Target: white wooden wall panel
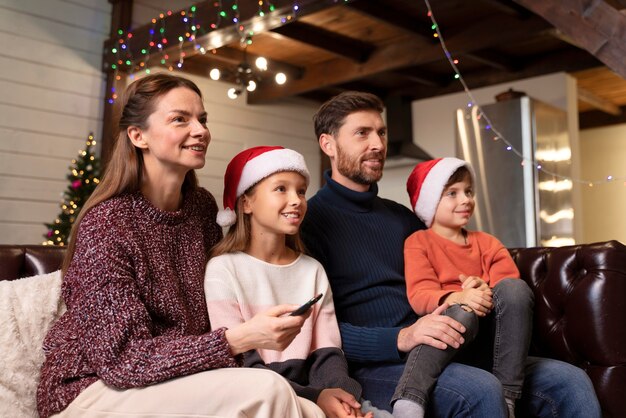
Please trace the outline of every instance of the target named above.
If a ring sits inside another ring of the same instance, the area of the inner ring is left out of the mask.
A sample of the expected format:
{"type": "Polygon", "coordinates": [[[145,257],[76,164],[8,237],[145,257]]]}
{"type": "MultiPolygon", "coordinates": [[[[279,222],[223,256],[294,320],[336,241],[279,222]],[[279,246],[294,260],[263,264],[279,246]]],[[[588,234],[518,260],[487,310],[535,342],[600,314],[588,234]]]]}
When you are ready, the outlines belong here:
{"type": "Polygon", "coordinates": [[[85,140],[90,131],[99,134],[102,124],[104,77],[101,71],[101,55],[102,43],[108,36],[111,4],[101,0],[0,0],[0,69],[0,186],[0,243],[13,244],[40,244],[46,231],[43,223],[53,221],[58,214],[63,191],[68,187],[66,177],[72,160],[85,145],[85,140]]]}
{"type": "Polygon", "coordinates": [[[0,152],[28,153],[48,156],[51,158],[59,158],[65,160],[69,166],[71,159],[78,155],[78,150],[83,149],[85,145],[86,135],[83,135],[79,138],[72,138],[65,135],[51,135],[38,132],[33,132],[25,129],[19,130],[11,129],[0,127],[0,152]]]}
{"type": "MultiPolygon", "coordinates": [[[[0,183],[0,243],[12,244],[41,243],[46,230],[43,224],[54,220],[58,214],[63,191],[67,186],[66,176],[71,161],[84,146],[86,135],[91,131],[98,135],[101,130],[103,107],[104,76],[101,72],[100,47],[107,37],[110,18],[110,4],[103,0],[0,0],[0,47],[4,52],[0,56],[0,183]]],[[[197,77],[189,77],[198,84],[203,92],[212,138],[205,167],[197,172],[200,183],[214,194],[220,207],[222,203],[223,175],[229,160],[242,149],[258,145],[281,145],[295,149],[305,156],[313,182],[309,188],[309,196],[318,189],[320,157],[317,143],[313,133],[312,120],[317,104],[302,100],[287,100],[268,105],[247,106],[243,96],[234,101],[227,98],[226,91],[231,85],[197,77]]],[[[166,9],[180,9],[194,3],[189,1],[137,0],[133,22],[141,12],[149,19],[166,9]]]]}
{"type": "Polygon", "coordinates": [[[101,34],[104,38],[108,36],[110,21],[110,4],[104,0],[71,1],[57,0],[0,0],[0,9],[11,10],[20,12],[27,16],[46,19],[64,24],[70,27],[88,29],[101,34]],[[92,6],[95,2],[99,3],[99,7],[92,6]]]}
{"type": "Polygon", "coordinates": [[[0,56],[0,79],[16,83],[27,85],[43,87],[54,91],[69,92],[87,96],[92,95],[102,95],[104,88],[103,83],[104,77],[100,74],[88,74],[84,73],[70,72],[65,69],[52,67],[40,62],[20,60],[15,60],[9,57],[0,56]]]}
{"type": "Polygon", "coordinates": [[[97,0],[59,0],[70,5],[73,5],[81,7],[87,7],[95,9],[108,14],[110,10],[110,6],[108,5],[109,1],[97,0]]]}
{"type": "MultiPolygon", "coordinates": [[[[0,220],[0,243],[7,244],[38,244],[44,241],[44,234],[46,231],[42,224],[38,222],[9,222],[0,220]]],[[[51,219],[49,222],[55,219],[51,219]]]]}
{"type": "Polygon", "coordinates": [[[25,15],[19,11],[3,8],[0,5],[0,28],[2,28],[2,32],[18,34],[22,37],[43,42],[47,44],[55,44],[82,50],[86,51],[93,50],[97,52],[101,51],[103,33],[95,31],[90,28],[81,28],[74,26],[68,27],[66,23],[59,22],[49,19],[44,16],[25,15]]]}
{"type": "Polygon", "coordinates": [[[44,44],[43,46],[41,41],[25,38],[18,35],[3,33],[0,39],[0,50],[11,54],[13,60],[23,60],[29,62],[36,62],[57,68],[66,70],[72,73],[79,73],[98,76],[101,71],[99,64],[101,61],[101,48],[93,51],[86,51],[74,49],[70,49],[61,45],[53,44],[44,44]]]}
{"type": "Polygon", "coordinates": [[[83,136],[86,138],[87,134],[91,131],[99,132],[101,123],[99,119],[100,115],[94,115],[89,118],[64,114],[55,113],[28,108],[3,104],[0,104],[0,126],[3,127],[17,129],[24,127],[36,132],[62,135],[64,134],[76,138],[83,136]]]}
{"type": "Polygon", "coordinates": [[[57,179],[32,178],[10,175],[0,174],[0,199],[11,199],[29,201],[33,200],[52,203],[60,203],[63,193],[68,186],[68,181],[57,179]]]}
{"type": "Polygon", "coordinates": [[[0,90],[2,94],[0,98],[0,103],[36,110],[40,110],[79,117],[93,118],[93,115],[98,115],[102,106],[102,97],[90,97],[82,94],[51,90],[47,88],[0,80],[0,90]]]}

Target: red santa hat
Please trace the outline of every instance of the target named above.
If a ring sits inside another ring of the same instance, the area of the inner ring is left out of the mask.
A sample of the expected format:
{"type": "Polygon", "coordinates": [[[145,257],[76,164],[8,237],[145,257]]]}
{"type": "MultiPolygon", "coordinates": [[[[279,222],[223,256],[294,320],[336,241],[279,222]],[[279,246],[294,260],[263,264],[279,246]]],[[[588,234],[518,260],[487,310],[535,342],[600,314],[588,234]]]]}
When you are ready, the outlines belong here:
{"type": "Polygon", "coordinates": [[[244,150],[235,156],[228,165],[224,177],[224,190],[223,199],[224,209],[219,211],[217,215],[217,222],[220,226],[225,227],[233,225],[236,220],[235,205],[237,198],[250,188],[262,180],[277,172],[292,171],[300,173],[306,180],[308,184],[310,176],[303,156],[296,151],[278,146],[259,146],[244,150]]]}
{"type": "Polygon", "coordinates": [[[425,223],[427,227],[431,226],[443,191],[446,184],[457,169],[464,166],[467,167],[473,180],[474,176],[473,171],[469,163],[460,159],[447,157],[431,160],[417,164],[408,178],[407,183],[407,190],[411,202],[411,206],[418,217],[425,223]]]}

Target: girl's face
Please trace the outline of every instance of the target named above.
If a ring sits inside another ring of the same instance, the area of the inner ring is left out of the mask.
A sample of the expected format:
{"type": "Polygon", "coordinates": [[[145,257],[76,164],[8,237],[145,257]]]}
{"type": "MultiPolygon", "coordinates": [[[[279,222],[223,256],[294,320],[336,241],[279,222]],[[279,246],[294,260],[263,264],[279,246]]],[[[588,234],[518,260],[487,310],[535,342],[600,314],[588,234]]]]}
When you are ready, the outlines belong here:
{"type": "Polygon", "coordinates": [[[146,129],[140,130],[139,140],[132,142],[142,149],[146,169],[151,177],[157,178],[162,175],[167,175],[171,173],[184,176],[189,170],[202,168],[205,163],[206,151],[211,138],[206,124],[207,117],[201,98],[193,91],[184,87],[178,87],[161,96],[156,103],[155,110],[148,118],[146,129]]]}
{"type": "Polygon", "coordinates": [[[307,188],[306,180],[300,173],[289,171],[276,173],[266,178],[254,186],[253,192],[249,195],[245,195],[243,201],[245,213],[250,215],[250,221],[253,234],[260,233],[266,233],[292,235],[297,233],[306,212],[307,204],[305,195],[307,188]]]}
{"type": "Polygon", "coordinates": [[[460,229],[467,225],[473,213],[475,205],[473,189],[469,180],[463,180],[447,187],[443,192],[434,217],[433,225],[437,224],[438,226],[453,229],[460,229]]]}

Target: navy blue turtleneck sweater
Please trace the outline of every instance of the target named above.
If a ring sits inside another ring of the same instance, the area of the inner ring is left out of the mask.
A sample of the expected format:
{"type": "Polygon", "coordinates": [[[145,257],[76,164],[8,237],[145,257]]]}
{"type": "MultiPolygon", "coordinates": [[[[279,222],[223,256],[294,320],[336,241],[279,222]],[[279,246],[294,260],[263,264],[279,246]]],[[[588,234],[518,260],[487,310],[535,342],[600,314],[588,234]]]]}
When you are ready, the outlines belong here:
{"type": "Polygon", "coordinates": [[[301,228],[302,237],[308,250],[325,268],[331,284],[345,355],[350,362],[378,362],[401,361],[402,357],[397,348],[397,339],[400,329],[414,323],[418,318],[407,301],[404,273],[403,247],[405,239],[416,230],[426,228],[409,209],[395,202],[377,197],[378,189],[374,183],[367,192],[356,192],[341,185],[330,178],[330,170],[324,173],[327,184],[308,201],[308,210],[301,228]]]}

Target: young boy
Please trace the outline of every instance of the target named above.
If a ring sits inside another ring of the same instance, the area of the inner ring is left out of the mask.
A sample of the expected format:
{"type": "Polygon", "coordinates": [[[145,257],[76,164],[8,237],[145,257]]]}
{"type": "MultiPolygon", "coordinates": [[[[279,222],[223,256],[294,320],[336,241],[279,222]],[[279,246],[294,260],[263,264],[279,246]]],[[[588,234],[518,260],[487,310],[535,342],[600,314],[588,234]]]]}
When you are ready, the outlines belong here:
{"type": "Polygon", "coordinates": [[[394,416],[397,407],[424,409],[431,388],[439,373],[451,358],[491,371],[501,382],[510,417],[514,417],[515,401],[521,397],[525,363],[530,342],[534,301],[532,292],[523,280],[507,250],[496,238],[486,233],[465,230],[475,207],[473,186],[474,180],[473,172],[469,164],[456,158],[442,158],[418,164],[408,178],[407,189],[415,213],[429,229],[417,231],[406,239],[404,251],[407,293],[410,304],[418,315],[428,314],[446,302],[450,316],[461,316],[458,320],[478,334],[473,342],[469,342],[466,334],[466,343],[457,350],[449,348],[438,353],[432,347],[418,346],[408,356],[420,370],[419,374],[406,371],[408,384],[398,387],[394,396],[394,416]],[[461,315],[461,311],[471,311],[477,319],[478,328],[461,315]]]}

